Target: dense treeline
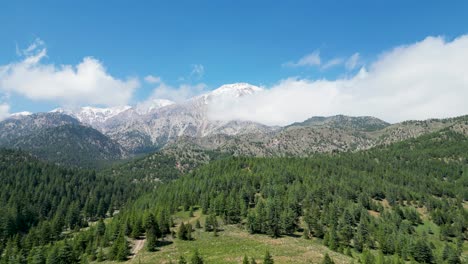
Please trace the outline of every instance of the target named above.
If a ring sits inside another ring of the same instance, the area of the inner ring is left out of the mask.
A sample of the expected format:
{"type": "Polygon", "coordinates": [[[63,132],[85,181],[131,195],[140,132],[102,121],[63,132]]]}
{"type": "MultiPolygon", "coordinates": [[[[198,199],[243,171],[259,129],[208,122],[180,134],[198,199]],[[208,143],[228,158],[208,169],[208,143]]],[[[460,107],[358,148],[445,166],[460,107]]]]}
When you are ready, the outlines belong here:
{"type": "Polygon", "coordinates": [[[311,158],[233,158],[212,163],[157,189],[137,202],[130,214],[137,218],[138,212],[146,210],[151,212],[187,210],[193,206],[200,206],[204,214],[217,215],[227,224],[242,224],[250,233],[261,233],[276,237],[302,231],[305,238],[319,238],[330,248],[344,253],[359,252],[366,258],[373,258],[368,250],[378,250],[384,255],[396,255],[395,259],[406,260],[412,259],[422,263],[441,262],[458,263],[463,244],[467,237],[468,215],[462,204],[468,197],[468,140],[466,136],[446,130],[441,132],[405,142],[358,153],[346,153],[334,156],[322,155],[311,158]],[[416,232],[416,228],[423,223],[423,218],[428,218],[437,225],[440,231],[438,235],[416,232]]]}
{"type": "MultiPolygon", "coordinates": [[[[244,227],[247,232],[265,234],[276,237],[301,233],[304,239],[317,239],[333,250],[347,254],[359,254],[362,263],[383,263],[391,259],[396,264],[408,259],[423,263],[460,263],[463,243],[467,238],[468,214],[462,205],[468,198],[468,137],[448,130],[404,142],[357,153],[345,153],[334,155],[320,155],[310,158],[255,158],[235,157],[213,162],[173,181],[160,185],[128,206],[109,222],[102,221],[57,243],[31,242],[35,229],[41,230],[42,223],[53,223],[53,213],[45,214],[44,220],[28,224],[33,227],[26,236],[5,236],[1,263],[75,263],[93,260],[126,260],[130,252],[127,238],[147,237],[147,251],[154,251],[159,245],[160,239],[169,235],[184,240],[191,240],[192,225],[186,223],[175,226],[171,215],[179,210],[191,211],[198,207],[206,216],[206,223],[196,224],[195,228],[203,226],[205,231],[217,233],[220,220],[225,224],[236,224],[244,227]],[[433,222],[438,230],[418,231],[419,227],[433,222]]],[[[91,188],[74,192],[67,210],[76,201],[81,221],[86,220],[85,204],[99,183],[91,188]]],[[[111,196],[106,212],[123,201],[117,193],[126,193],[115,188],[105,193],[111,196]]],[[[91,172],[75,171],[85,178],[100,176],[91,172]]],[[[61,229],[72,228],[68,217],[58,218],[65,220],[61,229]]],[[[63,186],[77,180],[72,177],[64,181],[63,186]]],[[[48,182],[46,178],[38,181],[39,185],[48,182]]],[[[88,216],[98,218],[103,215],[96,214],[88,216]]],[[[68,192],[59,193],[66,198],[68,192]]],[[[2,198],[6,205],[9,199],[2,198]]],[[[16,169],[24,170],[23,165],[16,169]]],[[[5,175],[13,174],[14,169],[5,175]]],[[[37,186],[31,183],[24,186],[37,186]]]]}
{"type": "Polygon", "coordinates": [[[111,215],[125,203],[151,188],[148,184],[136,184],[130,178],[122,177],[113,177],[90,170],[69,169],[45,163],[38,160],[30,155],[17,151],[0,149],[0,213],[0,256],[3,252],[3,260],[17,254],[21,255],[11,259],[25,260],[31,250],[44,254],[43,250],[36,250],[35,248],[47,245],[51,242],[65,238],[70,233],[83,227],[87,227],[89,222],[93,222],[111,215]]]}

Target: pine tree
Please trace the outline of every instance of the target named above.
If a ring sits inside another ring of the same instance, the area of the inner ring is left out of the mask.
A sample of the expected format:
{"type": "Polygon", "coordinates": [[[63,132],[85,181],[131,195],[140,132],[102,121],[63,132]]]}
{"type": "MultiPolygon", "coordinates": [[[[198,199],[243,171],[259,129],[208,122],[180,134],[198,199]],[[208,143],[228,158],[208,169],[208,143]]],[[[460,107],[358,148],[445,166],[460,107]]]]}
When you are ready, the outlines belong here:
{"type": "Polygon", "coordinates": [[[186,226],[182,221],[181,224],[179,226],[177,234],[178,239],[183,240],[185,240],[189,239],[187,237],[187,230],[186,226]]]}
{"type": "Polygon", "coordinates": [[[30,251],[30,257],[28,260],[28,264],[44,264],[46,263],[46,259],[44,255],[44,249],[42,248],[36,248],[30,251]]]}
{"type": "Polygon", "coordinates": [[[376,264],[385,264],[385,258],[383,252],[380,250],[379,250],[376,261],[376,264]]]}
{"type": "Polygon", "coordinates": [[[328,246],[331,250],[335,250],[334,251],[338,249],[339,243],[338,234],[337,236],[336,229],[333,227],[331,227],[328,233],[328,239],[327,244],[328,242],[328,246]]]}
{"type": "Polygon", "coordinates": [[[105,234],[106,228],[105,224],[102,218],[98,221],[96,228],[96,235],[101,237],[105,234]]]}
{"type": "Polygon", "coordinates": [[[244,254],[243,261],[242,263],[245,264],[249,264],[249,260],[246,254],[245,256],[244,254]]]}
{"type": "Polygon", "coordinates": [[[432,263],[433,259],[433,255],[432,250],[428,244],[424,241],[424,240],[420,239],[414,243],[413,246],[412,251],[412,255],[416,261],[423,263],[432,263]]]}
{"type": "Polygon", "coordinates": [[[178,259],[178,264],[187,264],[187,262],[183,256],[180,256],[179,261],[178,259]]]}
{"type": "Polygon", "coordinates": [[[322,262],[322,264],[334,264],[334,262],[331,258],[328,253],[326,253],[322,262]]]}
{"type": "Polygon", "coordinates": [[[189,215],[190,219],[192,217],[194,217],[194,213],[192,205],[189,210],[189,215]]]}
{"type": "Polygon", "coordinates": [[[361,257],[361,263],[364,264],[375,264],[375,258],[374,256],[369,250],[365,249],[362,254],[361,257]]]}
{"type": "Polygon", "coordinates": [[[104,253],[102,247],[99,247],[99,249],[97,255],[97,259],[95,259],[99,262],[101,262],[105,260],[104,253]]]}
{"type": "Polygon", "coordinates": [[[269,199],[267,200],[266,209],[266,213],[265,232],[272,237],[276,238],[280,236],[281,232],[281,221],[280,216],[279,201],[276,199],[269,199]]]}
{"type": "Polygon", "coordinates": [[[204,263],[203,259],[200,255],[198,249],[196,249],[193,254],[191,258],[191,262],[189,263],[194,264],[202,264],[204,263]]]}
{"type": "Polygon", "coordinates": [[[111,259],[121,261],[125,261],[130,253],[128,243],[123,234],[121,232],[120,234],[116,240],[113,244],[111,248],[110,257],[111,259]]]}
{"type": "Polygon", "coordinates": [[[60,260],[61,263],[75,263],[77,262],[75,257],[73,253],[73,249],[71,247],[66,241],[61,247],[60,245],[58,252],[58,256],[60,260]]]}
{"type": "Polygon", "coordinates": [[[256,260],[252,257],[250,261],[250,264],[257,264],[256,260]]]}
{"type": "Polygon", "coordinates": [[[195,228],[198,229],[202,228],[201,227],[201,225],[199,219],[197,219],[195,224],[195,228]]]}
{"type": "Polygon", "coordinates": [[[264,259],[263,264],[274,264],[274,261],[269,251],[266,251],[264,259]]]}
{"type": "Polygon", "coordinates": [[[61,262],[61,260],[60,260],[57,246],[54,246],[49,252],[49,254],[47,258],[47,264],[60,264],[61,262]]]}
{"type": "Polygon", "coordinates": [[[150,228],[146,233],[146,247],[149,252],[153,252],[156,251],[157,243],[157,239],[156,232],[154,228],[155,227],[150,227],[150,228]]]}
{"type": "Polygon", "coordinates": [[[191,224],[192,223],[187,223],[186,228],[186,240],[190,240],[194,239],[192,237],[193,228],[191,224]]]}

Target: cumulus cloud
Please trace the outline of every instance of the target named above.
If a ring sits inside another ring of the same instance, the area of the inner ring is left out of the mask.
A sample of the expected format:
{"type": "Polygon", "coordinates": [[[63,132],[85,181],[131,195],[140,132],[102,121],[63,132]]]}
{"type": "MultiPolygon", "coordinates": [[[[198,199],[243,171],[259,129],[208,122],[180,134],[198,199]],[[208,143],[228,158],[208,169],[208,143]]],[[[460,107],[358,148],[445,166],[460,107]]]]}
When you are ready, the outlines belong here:
{"type": "MultiPolygon", "coordinates": [[[[268,89],[253,96],[219,102],[211,105],[209,111],[211,119],[226,120],[250,120],[272,125],[284,125],[319,115],[324,116],[343,114],[358,116],[363,115],[375,116],[391,122],[396,122],[411,119],[423,119],[435,117],[440,118],[468,114],[468,73],[468,34],[447,42],[443,37],[429,37],[419,42],[408,45],[400,46],[381,54],[367,69],[363,68],[353,76],[334,80],[314,80],[291,78],[283,80],[268,89]]],[[[357,61],[358,55],[354,55],[353,61],[357,61]]],[[[351,68],[357,64],[349,63],[351,68]]]]}
{"type": "Polygon", "coordinates": [[[292,67],[311,66],[317,66],[321,64],[320,52],[317,50],[301,58],[297,61],[290,61],[283,64],[283,66],[288,67],[292,67]]]}
{"type": "Polygon", "coordinates": [[[138,79],[130,78],[126,80],[120,80],[110,75],[100,61],[91,57],[85,57],[80,63],[75,66],[71,65],[61,65],[47,64],[43,62],[47,55],[47,50],[44,46],[44,42],[38,39],[26,49],[20,51],[23,57],[20,61],[0,66],[0,91],[7,93],[14,93],[25,97],[32,100],[38,100],[58,102],[63,105],[71,105],[76,106],[84,104],[93,104],[106,105],[110,106],[127,104],[132,97],[134,91],[139,85],[138,79]]]}
{"type": "Polygon", "coordinates": [[[159,83],[161,82],[161,78],[156,76],[151,75],[147,75],[144,79],[147,83],[154,84],[159,83]]]}

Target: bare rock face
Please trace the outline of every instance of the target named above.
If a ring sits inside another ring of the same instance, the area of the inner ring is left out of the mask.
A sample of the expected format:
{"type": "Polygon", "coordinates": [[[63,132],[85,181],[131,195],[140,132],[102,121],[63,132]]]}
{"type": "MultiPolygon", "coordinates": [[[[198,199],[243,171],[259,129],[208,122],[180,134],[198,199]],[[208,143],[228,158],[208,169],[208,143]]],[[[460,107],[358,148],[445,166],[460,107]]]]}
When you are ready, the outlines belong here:
{"type": "Polygon", "coordinates": [[[108,108],[86,107],[72,110],[56,109],[49,113],[17,113],[0,123],[0,147],[16,145],[21,147],[40,146],[31,139],[40,139],[45,142],[65,142],[47,138],[43,131],[47,130],[51,138],[55,135],[69,135],[88,150],[83,152],[104,159],[115,159],[141,153],[146,153],[161,149],[176,149],[181,153],[184,146],[204,150],[214,150],[235,155],[264,156],[308,156],[318,153],[328,153],[348,151],[356,151],[420,136],[429,133],[448,128],[459,133],[468,134],[467,116],[447,119],[432,119],[421,121],[408,121],[392,124],[370,116],[354,117],[341,115],[326,117],[312,117],[306,120],[283,127],[273,127],[250,121],[230,120],[212,120],[208,114],[210,107],[216,104],[239,99],[262,92],[262,88],[245,83],[226,84],[213,91],[178,103],[160,99],[149,100],[133,107],[129,106],[108,108]],[[68,125],[67,129],[53,130],[68,125]],[[16,141],[21,137],[21,144],[16,141]],[[36,136],[40,131],[42,136],[36,136]]]}
{"type": "Polygon", "coordinates": [[[97,130],[91,127],[83,125],[80,121],[73,117],[59,112],[51,112],[17,116],[17,115],[0,122],[0,147],[20,149],[30,152],[40,158],[64,165],[71,165],[83,167],[96,167],[108,162],[124,158],[126,155],[125,151],[119,144],[97,130]]]}
{"type": "Polygon", "coordinates": [[[97,108],[85,107],[75,111],[60,110],[97,129],[116,141],[131,153],[146,152],[164,147],[166,144],[174,142],[183,137],[201,138],[217,134],[234,135],[249,133],[266,133],[276,129],[258,123],[247,121],[218,121],[209,119],[207,113],[209,104],[216,100],[221,100],[225,98],[237,98],[254,94],[263,89],[246,83],[226,84],[209,93],[201,95],[180,103],[176,103],[166,100],[155,100],[132,107],[110,108],[97,108]]]}

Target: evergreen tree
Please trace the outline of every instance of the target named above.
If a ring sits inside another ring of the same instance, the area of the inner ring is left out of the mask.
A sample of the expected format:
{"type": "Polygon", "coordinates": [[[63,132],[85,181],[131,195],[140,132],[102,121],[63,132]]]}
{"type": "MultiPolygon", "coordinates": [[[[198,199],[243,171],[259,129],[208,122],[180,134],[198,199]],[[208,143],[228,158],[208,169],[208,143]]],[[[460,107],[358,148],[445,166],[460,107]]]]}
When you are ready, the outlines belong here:
{"type": "Polygon", "coordinates": [[[189,263],[194,264],[202,264],[204,263],[203,259],[200,255],[198,249],[196,249],[193,253],[192,257],[191,258],[191,262],[189,263]]]}
{"type": "Polygon", "coordinates": [[[249,264],[249,260],[247,256],[248,255],[244,255],[242,263],[245,264],[249,264]]]}
{"type": "Polygon", "coordinates": [[[32,250],[31,250],[29,259],[28,260],[28,264],[45,264],[46,262],[46,258],[44,254],[44,249],[42,248],[36,248],[32,250]]]}
{"type": "Polygon", "coordinates": [[[102,247],[99,247],[99,249],[97,255],[97,259],[95,259],[99,262],[101,262],[105,260],[104,252],[103,251],[102,247]]]}
{"type": "Polygon", "coordinates": [[[183,256],[180,256],[179,261],[178,259],[178,264],[187,264],[187,262],[183,256]]]}
{"type": "Polygon", "coordinates": [[[114,260],[121,261],[125,261],[130,253],[128,243],[123,233],[120,233],[118,237],[114,242],[111,248],[110,254],[110,258],[114,260]]]}
{"type": "Polygon", "coordinates": [[[273,258],[270,253],[269,251],[266,251],[264,258],[263,264],[274,264],[274,262],[273,258]]]}
{"type": "Polygon", "coordinates": [[[326,253],[322,262],[322,264],[333,264],[335,263],[331,258],[328,253],[326,253]]]}
{"type": "Polygon", "coordinates": [[[412,255],[416,261],[423,263],[432,263],[433,259],[433,255],[431,247],[424,240],[420,239],[419,239],[413,244],[412,251],[412,255]]]}
{"type": "Polygon", "coordinates": [[[184,222],[180,222],[182,223],[180,224],[178,229],[177,234],[178,239],[183,240],[188,240],[187,233],[188,235],[188,231],[186,225],[185,226],[184,222]]]}
{"type": "Polygon", "coordinates": [[[197,219],[195,224],[195,228],[198,229],[202,228],[201,227],[201,225],[199,219],[197,219]]]}
{"type": "Polygon", "coordinates": [[[103,237],[102,236],[105,234],[106,228],[105,224],[102,218],[100,219],[99,220],[97,224],[96,231],[97,236],[103,237]]]}
{"type": "Polygon", "coordinates": [[[364,249],[361,256],[361,263],[364,264],[375,264],[375,258],[373,254],[367,249],[364,249]]]}
{"type": "Polygon", "coordinates": [[[156,251],[157,243],[157,237],[156,232],[154,228],[154,226],[153,226],[149,228],[146,233],[146,247],[149,252],[153,252],[156,251]]]}
{"type": "Polygon", "coordinates": [[[61,264],[61,260],[60,259],[58,250],[57,246],[53,246],[51,250],[49,251],[49,255],[48,255],[46,263],[49,264],[61,264]]]}

